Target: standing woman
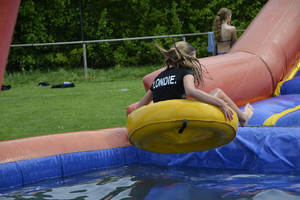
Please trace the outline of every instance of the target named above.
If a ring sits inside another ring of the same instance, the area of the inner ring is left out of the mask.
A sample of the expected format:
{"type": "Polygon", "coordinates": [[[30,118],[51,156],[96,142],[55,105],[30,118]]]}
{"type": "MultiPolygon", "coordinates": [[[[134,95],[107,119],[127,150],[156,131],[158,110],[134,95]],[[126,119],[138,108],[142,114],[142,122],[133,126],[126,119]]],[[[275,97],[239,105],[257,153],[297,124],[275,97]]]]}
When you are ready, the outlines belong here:
{"type": "Polygon", "coordinates": [[[235,27],[230,25],[231,17],[231,10],[230,10],[226,8],[221,8],[218,13],[218,14],[215,18],[213,26],[214,40],[215,38],[217,48],[216,51],[217,55],[224,54],[226,54],[230,49],[234,42],[237,40],[236,29],[235,27]]]}

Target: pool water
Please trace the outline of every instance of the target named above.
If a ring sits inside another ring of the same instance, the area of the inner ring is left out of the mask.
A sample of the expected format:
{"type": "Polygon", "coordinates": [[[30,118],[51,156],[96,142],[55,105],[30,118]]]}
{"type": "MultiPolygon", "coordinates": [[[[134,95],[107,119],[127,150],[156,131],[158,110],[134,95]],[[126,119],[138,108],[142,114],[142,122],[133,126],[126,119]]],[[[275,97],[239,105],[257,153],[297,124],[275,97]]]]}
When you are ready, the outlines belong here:
{"type": "Polygon", "coordinates": [[[16,199],[37,199],[41,200],[58,199],[95,200],[99,199],[108,200],[117,200],[121,199],[132,200],[146,199],[163,200],[167,199],[174,200],[191,199],[216,200],[220,199],[247,200],[289,200],[300,199],[300,172],[278,173],[264,173],[235,170],[206,169],[191,167],[172,167],[152,165],[138,165],[125,166],[88,172],[62,179],[57,179],[49,180],[21,187],[0,191],[0,199],[7,199],[11,200],[16,199]]]}

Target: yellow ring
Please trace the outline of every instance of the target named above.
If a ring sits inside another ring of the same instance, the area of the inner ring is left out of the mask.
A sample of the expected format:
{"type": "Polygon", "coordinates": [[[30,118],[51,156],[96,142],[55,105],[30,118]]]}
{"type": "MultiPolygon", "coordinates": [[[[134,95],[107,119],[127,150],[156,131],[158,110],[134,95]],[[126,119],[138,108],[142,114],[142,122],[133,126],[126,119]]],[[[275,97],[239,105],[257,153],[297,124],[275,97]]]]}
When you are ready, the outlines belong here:
{"type": "Polygon", "coordinates": [[[235,138],[238,125],[238,119],[234,110],[233,121],[226,121],[224,115],[218,107],[195,100],[177,99],[179,100],[173,100],[163,101],[145,106],[142,107],[132,112],[127,119],[127,134],[132,145],[147,151],[159,153],[182,153],[202,151],[219,147],[228,144],[235,138]],[[179,133],[181,129],[182,133],[179,133]]]}

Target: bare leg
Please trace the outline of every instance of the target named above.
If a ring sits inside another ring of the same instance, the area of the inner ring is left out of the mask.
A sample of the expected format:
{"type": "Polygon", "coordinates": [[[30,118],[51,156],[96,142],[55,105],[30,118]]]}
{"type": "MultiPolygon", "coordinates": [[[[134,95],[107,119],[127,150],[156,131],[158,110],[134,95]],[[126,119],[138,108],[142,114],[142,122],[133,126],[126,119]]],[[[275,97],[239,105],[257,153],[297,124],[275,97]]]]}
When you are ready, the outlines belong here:
{"type": "Polygon", "coordinates": [[[217,88],[210,92],[210,94],[217,97],[221,99],[228,104],[229,108],[230,107],[237,113],[240,124],[242,127],[246,126],[250,118],[252,117],[253,113],[253,107],[248,103],[245,107],[243,113],[236,105],[221,89],[217,88]]]}

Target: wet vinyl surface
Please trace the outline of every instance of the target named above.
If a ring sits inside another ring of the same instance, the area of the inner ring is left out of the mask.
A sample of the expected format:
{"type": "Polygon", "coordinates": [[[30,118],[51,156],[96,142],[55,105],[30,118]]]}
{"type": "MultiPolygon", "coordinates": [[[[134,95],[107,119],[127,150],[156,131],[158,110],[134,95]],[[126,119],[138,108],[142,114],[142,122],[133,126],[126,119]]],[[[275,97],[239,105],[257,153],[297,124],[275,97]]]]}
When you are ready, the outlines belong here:
{"type": "Polygon", "coordinates": [[[134,165],[88,172],[62,179],[53,179],[24,186],[0,191],[0,199],[42,199],[62,199],[91,200],[102,199],[107,200],[112,199],[116,200],[123,199],[156,199],[154,200],[167,199],[177,200],[186,199],[208,199],[213,200],[217,199],[256,200],[289,200],[300,199],[300,172],[278,173],[265,173],[236,170],[205,169],[201,168],[179,167],[171,167],[152,165],[139,165],[134,165]]]}

